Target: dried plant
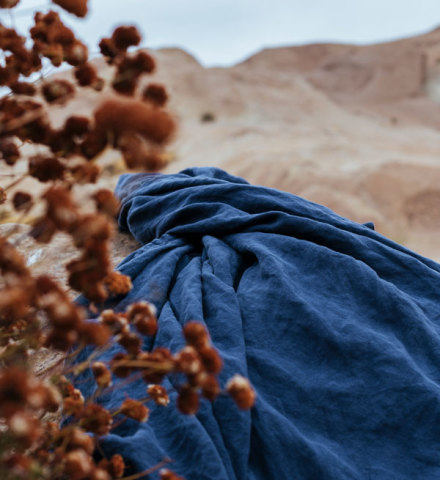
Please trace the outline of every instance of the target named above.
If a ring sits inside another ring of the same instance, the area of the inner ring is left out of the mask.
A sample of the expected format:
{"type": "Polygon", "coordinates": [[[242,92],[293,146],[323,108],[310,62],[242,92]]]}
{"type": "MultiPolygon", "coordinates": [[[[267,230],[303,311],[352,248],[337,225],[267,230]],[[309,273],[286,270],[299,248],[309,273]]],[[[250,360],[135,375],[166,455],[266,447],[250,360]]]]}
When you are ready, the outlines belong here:
{"type": "MultiPolygon", "coordinates": [[[[155,307],[147,302],[134,303],[124,312],[102,311],[97,322],[88,320],[84,309],[72,301],[66,290],[48,275],[34,276],[15,247],[4,235],[0,240],[0,429],[0,479],[45,479],[104,480],[124,478],[134,480],[164,466],[166,461],[138,474],[124,477],[124,459],[119,455],[97,461],[100,440],[124,417],[147,422],[151,405],[170,409],[167,389],[161,384],[167,375],[178,373],[184,379],[178,389],[177,408],[184,414],[196,414],[202,397],[212,402],[220,393],[229,393],[240,408],[247,409],[253,405],[255,394],[249,382],[241,376],[232,377],[223,392],[217,378],[223,364],[204,326],[196,322],[187,323],[182,331],[187,345],[175,354],[163,347],[150,352],[142,351],[142,336],[154,336],[158,328],[155,307]],[[110,412],[95,402],[100,395],[109,391],[115,378],[129,378],[134,374],[145,380],[145,397],[125,399],[118,409],[110,412]],[[34,352],[45,348],[62,351],[64,356],[38,375],[32,372],[29,360],[34,352]],[[95,398],[83,398],[74,381],[85,369],[91,369],[96,385],[95,398]],[[126,353],[117,353],[108,364],[97,359],[97,354],[117,343],[126,353]],[[86,360],[70,366],[64,360],[72,360],[87,348],[91,352],[86,360]],[[72,421],[61,425],[52,414],[59,412],[72,421]]],[[[38,242],[47,243],[59,232],[68,234],[79,251],[78,257],[66,265],[69,286],[85,296],[94,307],[112,296],[126,293],[132,288],[130,278],[111,269],[109,242],[114,230],[114,219],[119,203],[110,190],[96,189],[91,198],[95,204],[94,212],[84,212],[72,194],[84,184],[96,182],[100,172],[97,160],[104,151],[111,148],[120,151],[128,168],[151,170],[160,168],[164,162],[162,149],[174,134],[175,121],[165,108],[168,96],[164,86],[152,83],[137,95],[139,78],[156,70],[154,59],[145,51],[128,51],[140,44],[141,37],[135,26],[122,26],[100,42],[100,51],[115,72],[108,87],[93,64],[88,61],[88,49],[63,22],[56,11],[34,13],[34,24],[29,32],[30,43],[14,29],[0,25],[0,47],[4,55],[0,67],[0,85],[11,92],[0,98],[0,155],[6,166],[12,166],[22,158],[22,145],[30,143],[38,147],[37,154],[21,159],[27,162],[27,173],[0,190],[0,203],[8,202],[19,215],[27,215],[34,210],[39,212],[28,233],[38,242]],[[49,113],[52,105],[65,105],[83,88],[100,92],[100,104],[90,116],[69,116],[61,127],[52,126],[49,113]],[[41,71],[46,61],[57,67],[66,62],[73,67],[70,79],[48,78],[32,81],[33,75],[41,71]],[[9,200],[7,193],[27,176],[47,185],[40,196],[27,191],[16,191],[9,200]]],[[[74,15],[85,17],[88,9],[87,0],[52,0],[56,5],[74,15]]],[[[175,480],[181,477],[163,467],[160,472],[161,480],[175,480]]],[[[0,1],[0,9],[14,10],[19,0],[0,1]]]]}

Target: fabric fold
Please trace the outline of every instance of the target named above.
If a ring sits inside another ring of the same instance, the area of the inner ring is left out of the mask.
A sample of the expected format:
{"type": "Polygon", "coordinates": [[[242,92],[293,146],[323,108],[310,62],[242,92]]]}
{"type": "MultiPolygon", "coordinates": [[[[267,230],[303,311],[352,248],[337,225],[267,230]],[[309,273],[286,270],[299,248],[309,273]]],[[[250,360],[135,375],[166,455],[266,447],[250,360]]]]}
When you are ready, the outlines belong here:
{"type": "MultiPolygon", "coordinates": [[[[157,305],[160,329],[153,339],[145,338],[144,349],[165,346],[174,352],[183,346],[182,326],[194,319],[208,326],[213,343],[225,361],[220,380],[222,387],[236,372],[248,376],[257,393],[256,406],[250,411],[239,411],[229,397],[221,396],[214,402],[202,401],[198,415],[186,417],[176,411],[174,393],[169,407],[154,407],[146,425],[127,421],[101,443],[106,454],[121,453],[135,471],[142,471],[169,456],[175,460],[170,467],[188,480],[277,480],[284,479],[369,480],[406,480],[439,478],[440,470],[440,266],[383,237],[370,227],[344,219],[328,209],[288,193],[250,184],[215,168],[193,168],[174,175],[122,175],[115,192],[122,202],[119,218],[120,228],[129,232],[143,245],[120,264],[119,269],[132,277],[133,289],[126,297],[108,304],[121,311],[133,301],[146,300],[157,305]]],[[[103,405],[115,404],[127,395],[142,399],[146,386],[139,380],[102,398],[103,405]]],[[[92,381],[78,384],[87,396],[93,391],[92,381]]],[[[109,360],[117,348],[101,356],[109,360]]]]}

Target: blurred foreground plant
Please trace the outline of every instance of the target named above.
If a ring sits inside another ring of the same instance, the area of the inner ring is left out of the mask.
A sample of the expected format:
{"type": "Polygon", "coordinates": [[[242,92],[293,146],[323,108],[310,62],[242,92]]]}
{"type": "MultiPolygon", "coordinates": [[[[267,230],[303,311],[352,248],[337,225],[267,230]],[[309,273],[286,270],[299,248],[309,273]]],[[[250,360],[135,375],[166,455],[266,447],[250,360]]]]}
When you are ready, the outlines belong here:
{"type": "MultiPolygon", "coordinates": [[[[34,276],[13,244],[5,236],[0,238],[0,478],[98,480],[140,478],[162,467],[167,460],[147,471],[124,477],[125,465],[121,455],[101,459],[100,439],[126,418],[147,422],[151,404],[165,409],[169,403],[168,391],[161,383],[168,374],[178,375],[183,380],[178,387],[177,408],[184,414],[196,414],[201,396],[212,401],[222,392],[217,377],[222,367],[222,361],[204,326],[196,321],[186,324],[183,331],[187,346],[174,354],[164,347],[149,352],[141,351],[142,335],[154,336],[158,327],[154,306],[146,302],[133,303],[125,312],[102,311],[97,321],[89,321],[83,308],[72,302],[64,288],[48,275],[34,276]],[[140,378],[146,382],[144,398],[126,398],[116,410],[108,411],[96,402],[100,395],[111,391],[113,380],[140,378]],[[48,347],[66,353],[37,376],[31,368],[32,353],[48,347]],[[84,398],[75,386],[75,378],[87,369],[91,369],[97,388],[93,398],[84,398]],[[117,343],[124,349],[107,363],[99,361],[99,354],[117,343]],[[70,364],[87,346],[95,348],[85,361],[70,364]],[[58,416],[49,416],[57,412],[69,418],[69,423],[60,425],[58,416]]],[[[38,242],[47,243],[59,232],[69,234],[80,255],[66,266],[69,286],[89,299],[91,310],[111,296],[127,293],[131,288],[131,279],[111,269],[109,246],[119,202],[108,189],[97,189],[91,196],[95,210],[85,212],[75,201],[74,194],[84,184],[97,182],[100,171],[97,161],[104,151],[111,148],[120,151],[128,168],[156,170],[164,164],[162,149],[175,131],[175,122],[165,108],[168,96],[163,86],[151,82],[139,93],[138,83],[141,76],[155,71],[155,60],[145,51],[128,51],[140,44],[141,36],[134,26],[121,26],[99,43],[101,52],[115,72],[108,86],[88,58],[88,49],[63,22],[57,11],[36,12],[28,41],[14,29],[0,24],[0,46],[3,56],[0,65],[0,84],[11,92],[0,99],[0,156],[11,167],[20,159],[23,145],[31,142],[38,150],[27,159],[27,173],[0,190],[0,202],[10,202],[15,210],[24,216],[35,210],[39,213],[28,234],[38,242]],[[79,89],[95,89],[102,98],[91,116],[70,115],[59,128],[53,126],[49,114],[52,105],[66,105],[79,89]],[[57,67],[66,62],[72,66],[71,78],[42,78],[36,82],[26,80],[42,69],[46,61],[57,67]],[[28,176],[48,185],[40,195],[18,190],[8,200],[9,192],[28,176]]],[[[251,408],[256,395],[246,378],[236,375],[230,380],[225,389],[242,409],[251,408]]],[[[52,0],[56,5],[81,18],[87,14],[87,0],[52,0]]],[[[171,470],[161,468],[161,480],[179,479],[171,470]]],[[[14,9],[19,0],[0,1],[0,9],[14,9]]]]}

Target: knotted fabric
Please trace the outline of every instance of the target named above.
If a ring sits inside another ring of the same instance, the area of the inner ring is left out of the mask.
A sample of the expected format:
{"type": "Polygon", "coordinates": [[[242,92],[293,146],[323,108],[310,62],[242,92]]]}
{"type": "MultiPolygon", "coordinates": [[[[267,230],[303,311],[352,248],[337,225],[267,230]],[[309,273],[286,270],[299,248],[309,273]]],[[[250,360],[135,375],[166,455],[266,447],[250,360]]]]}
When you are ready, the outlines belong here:
{"type": "MultiPolygon", "coordinates": [[[[182,326],[193,319],[205,324],[225,363],[219,379],[222,387],[236,372],[249,378],[258,395],[254,409],[241,412],[226,394],[211,403],[203,399],[199,412],[193,416],[181,415],[175,407],[175,391],[168,407],[153,406],[149,420],[145,425],[129,419],[101,442],[106,455],[121,453],[134,472],[143,470],[168,457],[175,461],[169,467],[188,480],[329,480],[432,479],[440,477],[440,266],[379,235],[368,225],[357,224],[339,216],[328,209],[288,193],[254,185],[214,168],[192,168],[173,175],[122,175],[115,191],[122,201],[119,222],[121,229],[129,232],[143,245],[123,261],[118,269],[132,277],[133,289],[127,296],[106,305],[122,311],[133,301],[148,300],[158,308],[159,332],[152,338],[145,337],[144,350],[165,346],[175,352],[183,346],[182,326]]],[[[105,407],[116,408],[126,397],[145,398],[145,383],[136,381],[114,389],[100,400],[105,407]]],[[[90,396],[93,382],[80,382],[78,387],[90,396]]],[[[172,390],[172,377],[163,384],[172,390]]],[[[100,358],[110,359],[115,348],[100,358]]]]}

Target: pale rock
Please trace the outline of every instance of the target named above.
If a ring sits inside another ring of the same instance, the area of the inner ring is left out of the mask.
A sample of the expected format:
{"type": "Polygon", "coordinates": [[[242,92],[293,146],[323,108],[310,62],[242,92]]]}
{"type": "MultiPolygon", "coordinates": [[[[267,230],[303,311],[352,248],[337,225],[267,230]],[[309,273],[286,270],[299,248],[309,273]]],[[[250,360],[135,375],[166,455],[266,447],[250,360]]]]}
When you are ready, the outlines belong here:
{"type": "MultiPolygon", "coordinates": [[[[175,158],[163,171],[171,174],[189,166],[215,166],[244,177],[251,182],[288,191],[329,207],[338,213],[358,222],[373,221],[379,232],[420,253],[439,261],[440,207],[440,28],[426,34],[391,42],[366,46],[323,44],[266,49],[230,68],[203,68],[190,54],[178,49],[164,49],[154,52],[158,65],[158,72],[143,79],[142,86],[152,82],[164,82],[172,98],[169,106],[179,123],[179,134],[168,149],[175,158]]],[[[52,112],[53,120],[59,123],[72,112],[86,114],[95,108],[99,96],[89,87],[76,96],[73,102],[52,112]]],[[[113,188],[122,169],[117,154],[109,150],[104,157],[105,175],[98,185],[113,188]],[[120,167],[111,169],[115,162],[120,167]]],[[[111,70],[101,58],[96,63],[104,77],[111,78],[111,70]]],[[[35,192],[41,191],[44,186],[35,182],[26,185],[35,192]]],[[[71,72],[62,72],[61,76],[70,76],[71,72]]]]}

